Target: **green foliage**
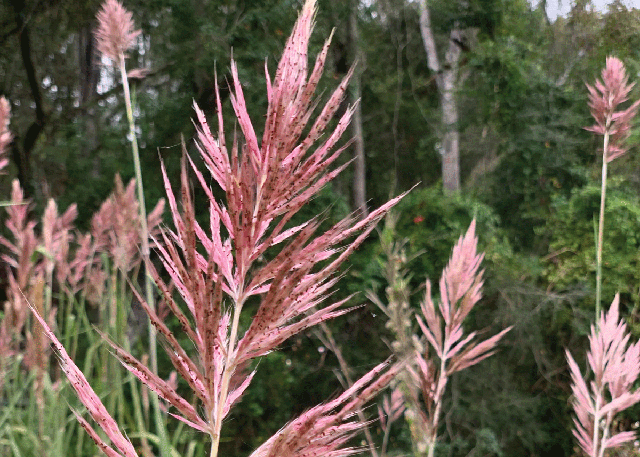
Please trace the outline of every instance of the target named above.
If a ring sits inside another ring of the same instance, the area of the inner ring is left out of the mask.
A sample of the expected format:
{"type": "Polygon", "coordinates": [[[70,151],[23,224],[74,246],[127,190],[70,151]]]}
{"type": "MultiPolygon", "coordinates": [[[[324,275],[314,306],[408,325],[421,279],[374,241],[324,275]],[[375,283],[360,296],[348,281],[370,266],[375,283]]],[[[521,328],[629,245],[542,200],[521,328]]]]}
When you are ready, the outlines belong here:
{"type": "Polygon", "coordinates": [[[35,372],[28,376],[20,372],[20,361],[15,361],[7,370],[7,376],[2,405],[2,417],[0,417],[0,455],[46,455],[57,456],[74,455],[79,448],[82,452],[90,452],[90,447],[76,447],[74,444],[84,432],[77,422],[74,415],[66,408],[54,406],[71,400],[74,394],[64,384],[53,386],[47,376],[44,383],[43,392],[44,408],[40,408],[34,394],[35,384],[35,372]]]}
{"type": "Polygon", "coordinates": [[[422,281],[427,277],[436,282],[451,253],[451,249],[460,236],[465,233],[473,218],[477,221],[477,231],[480,235],[480,250],[484,250],[489,243],[495,242],[498,236],[497,227],[499,220],[491,208],[475,199],[461,194],[445,195],[439,185],[428,188],[413,190],[399,205],[398,210],[401,214],[398,223],[398,237],[408,239],[409,253],[410,258],[419,253],[421,254],[407,266],[422,281]]]}
{"type": "Polygon", "coordinates": [[[492,37],[501,24],[506,6],[504,1],[498,0],[447,1],[438,0],[433,2],[431,7],[434,12],[432,22],[437,27],[439,32],[448,34],[453,27],[466,28],[476,28],[483,34],[492,37]]]}
{"type": "Polygon", "coordinates": [[[551,200],[554,194],[568,195],[574,187],[583,186],[586,180],[586,167],[593,159],[587,144],[588,136],[581,128],[587,124],[586,97],[582,88],[579,92],[569,87],[560,87],[546,75],[542,64],[531,45],[510,38],[489,43],[479,48],[474,58],[481,74],[477,88],[487,94],[493,93],[493,108],[486,112],[486,120],[494,124],[501,139],[498,148],[499,162],[490,175],[487,184],[490,188],[483,199],[496,210],[504,227],[508,229],[515,247],[529,249],[539,247],[538,242],[534,235],[533,227],[542,224],[549,213],[551,200]]]}
{"type": "MultiPolygon", "coordinates": [[[[594,185],[590,185],[573,191],[569,198],[559,197],[555,199],[552,206],[553,210],[545,226],[539,230],[539,234],[550,239],[550,254],[544,258],[545,269],[544,276],[552,290],[563,291],[578,289],[595,290],[595,231],[600,202],[600,188],[594,185]]],[[[621,179],[609,178],[606,206],[603,251],[603,304],[611,303],[616,292],[621,293],[621,305],[636,308],[639,304],[638,287],[640,283],[640,239],[638,235],[640,224],[640,200],[635,193],[629,192],[626,184],[621,179]]],[[[591,293],[582,302],[583,309],[592,309],[594,305],[591,293]]]]}

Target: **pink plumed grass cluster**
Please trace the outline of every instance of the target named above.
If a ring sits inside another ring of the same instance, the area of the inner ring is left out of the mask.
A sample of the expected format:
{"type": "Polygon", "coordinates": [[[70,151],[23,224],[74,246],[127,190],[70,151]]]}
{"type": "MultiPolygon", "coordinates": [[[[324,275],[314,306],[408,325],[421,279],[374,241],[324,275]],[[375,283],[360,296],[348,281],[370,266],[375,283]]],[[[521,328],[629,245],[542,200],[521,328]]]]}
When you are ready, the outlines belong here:
{"type": "MultiPolygon", "coordinates": [[[[73,237],[72,233],[73,223],[77,215],[76,205],[71,205],[64,213],[59,214],[55,200],[49,200],[39,228],[37,223],[30,218],[31,202],[25,197],[17,179],[12,184],[11,200],[5,209],[8,215],[5,224],[8,231],[8,237],[0,236],[0,244],[6,251],[0,258],[8,271],[7,300],[4,304],[4,317],[0,323],[1,332],[7,338],[6,343],[15,351],[24,346],[30,349],[34,348],[36,344],[33,333],[25,330],[28,323],[29,309],[27,303],[41,300],[41,294],[37,298],[37,284],[46,279],[49,284],[53,279],[54,272],[59,284],[67,284],[67,275],[71,276],[71,268],[68,261],[69,247],[73,237]]],[[[26,350],[27,365],[32,366],[31,360],[38,351],[34,350],[26,350]]],[[[52,322],[55,310],[51,309],[46,311],[48,321],[52,322]]]]}
{"type": "Polygon", "coordinates": [[[579,367],[568,350],[566,354],[572,377],[573,403],[575,415],[573,433],[584,453],[591,457],[603,457],[607,449],[616,448],[635,439],[635,433],[630,431],[614,432],[613,422],[616,415],[640,401],[640,391],[633,388],[640,372],[640,342],[629,344],[630,337],[625,323],[619,317],[619,295],[616,295],[607,313],[600,312],[602,273],[601,273],[607,174],[607,164],[627,152],[626,140],[630,135],[631,123],[640,106],[640,100],[633,103],[627,108],[616,112],[619,105],[627,101],[634,84],[628,84],[628,78],[623,62],[614,57],[607,57],[601,81],[597,80],[594,86],[587,85],[589,93],[589,106],[596,123],[586,129],[603,136],[602,186],[596,255],[596,323],[591,327],[590,346],[587,356],[588,362],[593,374],[593,379],[589,384],[583,377],[579,367]]]}
{"type": "MultiPolygon", "coordinates": [[[[33,203],[26,198],[18,180],[13,180],[11,198],[4,209],[7,214],[5,222],[7,236],[0,236],[0,245],[5,249],[0,258],[7,271],[8,286],[6,290],[7,298],[3,305],[3,313],[0,322],[0,347],[4,356],[0,367],[0,388],[4,372],[10,361],[20,358],[25,368],[36,371],[41,378],[48,367],[49,352],[42,328],[29,320],[30,305],[46,320],[48,334],[53,335],[51,328],[55,328],[56,316],[61,310],[65,316],[70,310],[57,308],[59,303],[66,303],[67,308],[79,293],[92,304],[103,304],[110,273],[105,270],[102,260],[104,254],[120,269],[118,262],[123,252],[131,254],[124,273],[129,272],[131,266],[139,262],[140,232],[131,228],[137,218],[132,219],[138,204],[132,191],[134,183],[130,184],[126,190],[116,179],[116,189],[93,217],[91,233],[81,233],[73,226],[77,215],[76,205],[71,205],[62,213],[54,200],[50,199],[39,222],[32,218],[33,203]],[[62,292],[67,301],[54,294],[54,289],[62,292]]],[[[155,230],[161,220],[163,205],[161,200],[150,217],[150,226],[155,230]]]]}
{"type": "Polygon", "coordinates": [[[389,346],[398,359],[408,358],[406,368],[394,383],[392,396],[385,398],[379,410],[380,423],[384,434],[380,456],[386,455],[390,425],[403,413],[409,425],[414,452],[418,455],[432,457],[435,452],[444,396],[449,379],[455,373],[475,365],[494,354],[498,344],[511,327],[507,328],[486,340],[477,341],[477,331],[465,335],[464,322],[482,297],[483,270],[479,270],[485,254],[478,252],[478,239],[475,233],[476,221],[472,221],[467,231],[454,246],[448,263],[443,270],[439,283],[440,299],[433,298],[431,281],[427,280],[425,296],[417,312],[410,304],[409,272],[405,268],[408,259],[404,249],[406,240],[395,240],[397,218],[393,213],[385,220],[385,230],[381,237],[381,245],[385,258],[383,265],[383,275],[388,283],[385,303],[372,291],[367,291],[367,297],[381,309],[388,319],[386,326],[393,332],[394,339],[389,346]]]}
{"type": "MultiPolygon", "coordinates": [[[[124,272],[128,272],[141,265],[142,259],[139,247],[140,241],[140,218],[139,203],[136,197],[136,179],[131,179],[126,187],[124,185],[119,175],[116,175],[114,191],[102,204],[91,220],[91,233],[96,251],[101,252],[109,252],[114,262],[115,267],[124,272]]],[[[160,227],[165,204],[162,198],[147,216],[147,224],[151,237],[156,237],[160,235],[160,227]]]]}
{"type": "Polygon", "coordinates": [[[628,149],[626,142],[630,134],[632,119],[636,116],[640,103],[640,99],[625,109],[616,112],[620,104],[628,101],[628,96],[635,84],[628,84],[628,78],[623,62],[616,57],[608,57],[602,72],[602,81],[596,80],[594,87],[587,83],[587,88],[589,92],[589,106],[596,123],[585,129],[603,135],[603,153],[601,183],[601,196],[596,249],[596,319],[598,319],[601,310],[602,284],[602,249],[604,238],[604,227],[608,163],[625,154],[628,149]]]}
{"type": "MultiPolygon", "coordinates": [[[[164,200],[146,215],[125,62],[126,52],[135,45],[138,34],[131,15],[118,0],[106,0],[97,16],[97,50],[121,70],[138,179],[125,186],[117,176],[115,190],[92,219],[91,232],[83,235],[74,230],[75,205],[60,214],[54,200],[48,202],[41,225],[30,219],[30,204],[16,180],[13,184],[6,225],[9,236],[0,238],[10,286],[0,329],[0,389],[3,383],[5,361],[26,348],[25,367],[39,370],[38,401],[43,412],[42,380],[48,371],[47,337],[62,369],[93,422],[74,411],[78,422],[107,457],[135,457],[138,452],[55,334],[56,309],[43,296],[56,285],[71,297],[80,292],[100,303],[107,275],[97,256],[106,252],[121,275],[132,283],[131,271],[142,266],[161,294],[160,306],[156,308],[149,282],[144,298],[134,285],[130,289],[150,319],[150,353],[155,354],[155,331],[159,334],[174,370],[168,381],[158,375],[156,364],[133,356],[124,343],[98,330],[122,365],[165,403],[161,410],[211,439],[210,457],[218,457],[223,424],[254,380],[253,361],[274,351],[289,338],[351,311],[348,299],[331,300],[344,263],[403,196],[399,196],[368,214],[354,213],[319,234],[320,217],[292,224],[300,210],[349,165],[338,161],[349,143],[340,143],[356,107],[341,108],[354,69],[350,70],[322,106],[316,92],[329,53],[330,36],[310,66],[308,49],[316,12],[316,0],[306,0],[273,77],[265,67],[268,105],[261,139],[248,112],[236,62],[231,62],[230,101],[239,131],[227,139],[220,92],[216,82],[215,129],[210,128],[205,112],[195,104],[197,159],[191,159],[184,144],[179,185],[172,184],[163,163],[161,171],[174,228],[160,230],[164,200]],[[196,220],[192,181],[200,184],[208,203],[208,226],[196,220]],[[148,239],[152,238],[164,273],[149,260],[148,239]],[[178,321],[181,335],[164,321],[169,312],[178,321]],[[188,388],[178,391],[177,375],[188,388]],[[29,322],[29,307],[36,319],[29,322]],[[202,161],[206,172],[195,166],[202,161]]],[[[399,361],[381,363],[354,382],[341,394],[298,415],[257,448],[250,457],[349,456],[365,451],[351,440],[369,424],[364,415],[365,406],[391,384],[394,388],[377,409],[384,436],[380,456],[386,453],[391,425],[403,415],[409,420],[415,451],[434,457],[446,388],[451,376],[490,357],[510,327],[482,341],[477,332],[465,333],[464,322],[482,298],[483,270],[474,220],[465,235],[460,237],[439,281],[439,299],[434,299],[430,280],[418,313],[410,308],[401,242],[387,251],[399,262],[387,271],[391,289],[398,286],[388,305],[375,301],[388,317],[397,340],[392,347],[399,361]]],[[[632,345],[626,324],[620,319],[618,295],[607,313],[602,313],[591,330],[588,360],[593,379],[588,383],[568,350],[566,354],[572,378],[575,436],[585,454],[596,457],[635,439],[635,432],[613,430],[616,415],[640,401],[640,389],[634,388],[640,374],[640,341],[632,345]]],[[[602,235],[607,164],[627,151],[626,141],[640,100],[621,110],[633,87],[619,58],[608,57],[600,80],[589,86],[589,106],[596,123],[586,129],[604,136],[602,201],[598,240],[596,309],[599,315],[602,235]]],[[[0,97],[0,172],[8,163],[6,152],[11,140],[9,103],[0,97]]],[[[146,70],[133,70],[130,75],[143,78],[146,70]]],[[[378,454],[367,433],[371,454],[378,454]]]]}

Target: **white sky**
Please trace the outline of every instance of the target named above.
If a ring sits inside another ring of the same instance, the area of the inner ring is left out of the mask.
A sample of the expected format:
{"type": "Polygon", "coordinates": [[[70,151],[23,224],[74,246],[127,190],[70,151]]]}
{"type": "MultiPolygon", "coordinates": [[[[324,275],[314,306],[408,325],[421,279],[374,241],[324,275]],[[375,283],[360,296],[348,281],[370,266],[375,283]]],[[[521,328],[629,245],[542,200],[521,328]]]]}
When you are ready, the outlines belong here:
{"type": "MultiPolygon", "coordinates": [[[[549,19],[554,20],[559,15],[566,15],[570,9],[573,0],[547,0],[547,12],[549,19]]],[[[605,11],[608,4],[613,3],[609,0],[592,0],[592,2],[598,10],[605,11]]],[[[630,8],[640,8],[640,0],[623,0],[623,3],[630,8]]]]}

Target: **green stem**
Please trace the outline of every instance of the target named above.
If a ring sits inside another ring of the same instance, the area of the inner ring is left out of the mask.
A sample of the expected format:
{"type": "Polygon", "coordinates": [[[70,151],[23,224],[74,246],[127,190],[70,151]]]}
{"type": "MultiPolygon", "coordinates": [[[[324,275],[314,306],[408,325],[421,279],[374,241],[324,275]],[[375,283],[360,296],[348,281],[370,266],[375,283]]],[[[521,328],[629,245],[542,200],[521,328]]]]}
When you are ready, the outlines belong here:
{"type": "MultiPolygon", "coordinates": [[[[139,203],[141,231],[141,245],[142,257],[145,264],[145,283],[146,301],[150,308],[155,310],[155,306],[151,278],[146,267],[150,253],[148,228],[147,224],[146,207],[144,195],[141,167],[131,101],[130,92],[125,65],[124,54],[120,54],[120,69],[122,77],[122,81],[125,97],[125,102],[132,148],[137,188],[137,195],[139,203]]],[[[154,326],[149,322],[149,352],[151,368],[155,375],[157,373],[157,364],[156,331],[154,326]]]]}
{"type": "MultiPolygon", "coordinates": [[[[146,208],[144,196],[141,167],[131,100],[129,85],[127,77],[124,54],[120,54],[120,68],[127,116],[129,124],[129,132],[132,148],[140,213],[141,235],[141,252],[143,261],[145,265],[145,288],[147,305],[155,311],[155,304],[150,274],[148,270],[148,265],[150,253],[149,242],[149,233],[147,223],[146,208]]],[[[169,455],[168,439],[163,418],[161,414],[159,401],[156,395],[152,395],[151,399],[154,409],[154,417],[161,444],[161,456],[169,455]]],[[[158,374],[157,356],[156,329],[149,320],[149,350],[150,368],[154,374],[158,374]]]]}
{"type": "Polygon", "coordinates": [[[601,298],[602,276],[602,255],[603,233],[605,210],[606,191],[607,171],[607,161],[609,142],[609,132],[606,130],[604,136],[603,159],[600,210],[598,228],[598,235],[596,249],[596,318],[595,320],[597,323],[601,312],[601,298]]]}

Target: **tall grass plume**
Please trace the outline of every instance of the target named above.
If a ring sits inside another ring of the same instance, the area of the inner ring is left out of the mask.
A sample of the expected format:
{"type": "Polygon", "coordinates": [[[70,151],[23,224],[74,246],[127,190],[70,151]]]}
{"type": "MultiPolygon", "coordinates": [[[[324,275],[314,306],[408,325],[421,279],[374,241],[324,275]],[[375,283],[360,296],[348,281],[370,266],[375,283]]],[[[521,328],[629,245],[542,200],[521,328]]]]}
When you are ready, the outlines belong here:
{"type": "Polygon", "coordinates": [[[628,100],[628,95],[636,83],[628,84],[628,77],[623,63],[615,57],[608,57],[601,76],[602,80],[597,80],[593,86],[586,84],[589,92],[589,106],[591,113],[595,120],[595,124],[584,129],[603,136],[602,166],[601,181],[601,197],[596,250],[596,320],[598,320],[601,307],[602,265],[602,248],[604,233],[604,222],[606,195],[607,171],[608,163],[625,154],[627,150],[625,142],[630,133],[631,121],[635,116],[640,106],[640,101],[635,102],[625,109],[616,111],[620,105],[628,100]]]}
{"type": "MultiPolygon", "coordinates": [[[[175,298],[163,276],[147,263],[164,302],[181,325],[181,330],[192,344],[186,349],[158,314],[152,302],[134,291],[167,348],[167,355],[198,401],[193,404],[151,368],[104,335],[125,367],[172,407],[171,415],[211,438],[210,457],[218,456],[224,420],[251,383],[255,372],[246,369],[252,360],[268,354],[293,335],[348,312],[345,299],[330,303],[331,290],[339,278],[339,268],[402,196],[395,198],[362,219],[355,213],[318,235],[318,217],[293,226],[291,222],[300,209],[347,166],[334,167],[345,147],[337,144],[349,124],[354,108],[349,106],[334,126],[330,122],[341,106],[352,71],[347,74],[316,117],[314,113],[318,101],[314,95],[327,57],[330,39],[326,42],[311,69],[308,65],[308,47],[316,10],[315,0],[306,0],[273,78],[266,74],[268,105],[263,137],[259,140],[249,117],[236,63],[231,62],[231,103],[243,138],[234,135],[230,145],[225,135],[221,101],[216,85],[217,135],[212,134],[203,110],[195,106],[198,129],[197,151],[207,167],[211,180],[200,171],[188,156],[183,159],[180,190],[175,193],[163,166],[163,175],[174,228],[163,232],[157,247],[164,269],[180,296],[175,298]],[[209,225],[204,227],[196,220],[188,166],[209,199],[209,225]],[[247,324],[241,316],[249,299],[259,304],[247,324]],[[215,183],[226,195],[225,201],[216,201],[210,183],[215,183]]],[[[360,449],[347,446],[348,440],[366,424],[353,415],[393,380],[404,366],[384,363],[375,367],[337,398],[309,410],[285,426],[251,454],[255,456],[352,455],[360,449]]],[[[82,417],[81,422],[106,455],[132,455],[130,443],[118,428],[46,323],[41,320],[78,395],[111,442],[104,441],[82,417]]],[[[122,62],[126,39],[101,49],[119,53],[122,62]]],[[[111,30],[107,23],[103,36],[108,38],[111,30]]],[[[108,0],[106,8],[116,0],[108,0]]]]}

